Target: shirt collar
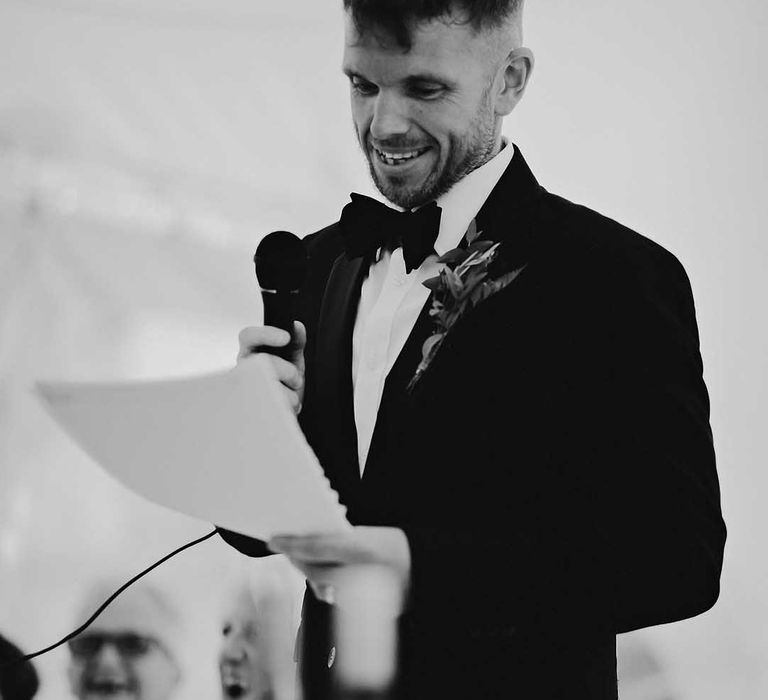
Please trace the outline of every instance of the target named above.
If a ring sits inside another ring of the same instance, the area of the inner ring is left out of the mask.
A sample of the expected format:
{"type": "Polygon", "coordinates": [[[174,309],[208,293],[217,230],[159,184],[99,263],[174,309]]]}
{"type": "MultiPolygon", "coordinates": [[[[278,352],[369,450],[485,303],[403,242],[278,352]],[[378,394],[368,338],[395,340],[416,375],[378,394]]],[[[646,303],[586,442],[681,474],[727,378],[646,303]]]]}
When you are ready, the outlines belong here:
{"type": "Polygon", "coordinates": [[[514,145],[504,139],[499,153],[480,167],[474,170],[458,182],[447,192],[436,200],[442,210],[439,233],[435,244],[435,250],[439,256],[458,246],[469,226],[483,205],[511,161],[514,154],[514,145]]]}

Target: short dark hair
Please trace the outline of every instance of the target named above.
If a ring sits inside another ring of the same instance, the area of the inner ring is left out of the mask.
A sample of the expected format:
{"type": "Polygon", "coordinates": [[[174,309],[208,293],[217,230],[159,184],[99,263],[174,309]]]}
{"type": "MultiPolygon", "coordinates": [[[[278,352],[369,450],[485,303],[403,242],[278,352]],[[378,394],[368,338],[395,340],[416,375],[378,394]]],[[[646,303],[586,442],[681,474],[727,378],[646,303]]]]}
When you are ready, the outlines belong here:
{"type": "Polygon", "coordinates": [[[373,33],[380,37],[394,39],[397,44],[407,52],[411,47],[411,27],[415,23],[449,16],[452,12],[459,11],[465,14],[468,22],[476,31],[499,26],[521,8],[524,0],[343,0],[345,10],[349,11],[357,31],[362,35],[373,33]]]}

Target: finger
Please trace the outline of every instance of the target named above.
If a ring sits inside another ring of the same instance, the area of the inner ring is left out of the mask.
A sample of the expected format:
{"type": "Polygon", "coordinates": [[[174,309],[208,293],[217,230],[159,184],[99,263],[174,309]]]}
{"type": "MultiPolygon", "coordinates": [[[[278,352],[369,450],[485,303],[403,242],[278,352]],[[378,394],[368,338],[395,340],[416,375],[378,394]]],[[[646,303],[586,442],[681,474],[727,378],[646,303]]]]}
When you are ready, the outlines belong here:
{"type": "Polygon", "coordinates": [[[289,359],[297,364],[299,361],[303,362],[303,352],[306,345],[307,337],[306,329],[303,323],[299,321],[293,321],[293,329],[289,351],[289,359]]]}
{"type": "Polygon", "coordinates": [[[299,560],[305,564],[320,563],[350,563],[356,560],[356,551],[349,537],[332,534],[316,534],[299,536],[276,536],[269,540],[268,546],[273,551],[284,553],[293,559],[299,560]]]}
{"type": "MultiPolygon", "coordinates": [[[[340,565],[333,563],[318,563],[314,564],[305,562],[300,560],[295,560],[296,566],[304,573],[307,578],[315,583],[325,585],[335,585],[338,574],[341,569],[340,565]]],[[[294,560],[289,558],[293,562],[294,560]]]]}
{"type": "Polygon", "coordinates": [[[303,376],[299,369],[295,365],[288,361],[279,357],[270,355],[269,358],[275,372],[277,379],[285,386],[295,391],[299,391],[303,386],[303,376]]]}
{"type": "Polygon", "coordinates": [[[275,378],[279,382],[280,388],[289,393],[295,395],[290,399],[290,403],[294,408],[301,403],[303,391],[303,376],[296,367],[286,361],[271,355],[254,352],[242,357],[238,358],[236,366],[238,370],[244,371],[251,367],[258,357],[268,357],[275,378]]]}
{"type": "Polygon", "coordinates": [[[322,602],[326,603],[330,605],[334,605],[336,601],[335,587],[330,584],[316,584],[310,580],[309,583],[317,599],[322,602]]]}
{"type": "Polygon", "coordinates": [[[291,335],[285,330],[269,326],[250,326],[241,330],[239,334],[239,352],[238,357],[241,358],[258,351],[259,347],[285,347],[291,340],[291,335]]]}
{"type": "Polygon", "coordinates": [[[296,416],[300,412],[302,407],[302,403],[298,393],[295,391],[286,387],[282,386],[281,388],[283,391],[287,402],[290,408],[296,416]]]}
{"type": "Polygon", "coordinates": [[[291,564],[304,575],[309,582],[319,587],[330,586],[335,586],[338,574],[341,569],[339,565],[326,563],[312,564],[296,558],[286,555],[291,564]]]}
{"type": "Polygon", "coordinates": [[[318,599],[329,604],[334,604],[336,599],[336,577],[340,570],[339,566],[333,565],[305,565],[300,567],[306,577],[309,584],[318,599]]]}

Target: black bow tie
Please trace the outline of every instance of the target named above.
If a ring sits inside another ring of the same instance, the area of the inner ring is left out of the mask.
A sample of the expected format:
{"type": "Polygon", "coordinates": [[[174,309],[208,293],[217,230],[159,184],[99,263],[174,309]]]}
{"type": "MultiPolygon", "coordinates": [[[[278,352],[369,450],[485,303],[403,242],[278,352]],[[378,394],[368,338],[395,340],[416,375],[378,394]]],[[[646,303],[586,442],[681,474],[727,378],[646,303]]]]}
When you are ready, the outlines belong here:
{"type": "Polygon", "coordinates": [[[402,245],[407,274],[419,267],[428,256],[434,252],[434,246],[438,233],[441,214],[441,208],[433,201],[415,211],[400,212],[378,201],[363,195],[351,193],[351,201],[342,210],[340,225],[348,259],[372,254],[381,247],[395,248],[402,245]]]}

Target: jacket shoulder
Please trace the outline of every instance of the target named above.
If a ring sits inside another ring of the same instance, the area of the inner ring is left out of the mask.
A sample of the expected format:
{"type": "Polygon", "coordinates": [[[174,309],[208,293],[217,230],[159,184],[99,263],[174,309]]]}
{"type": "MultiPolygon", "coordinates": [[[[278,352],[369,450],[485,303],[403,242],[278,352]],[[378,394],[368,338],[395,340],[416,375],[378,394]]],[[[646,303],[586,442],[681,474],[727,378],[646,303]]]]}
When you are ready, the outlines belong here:
{"type": "Polygon", "coordinates": [[[547,192],[544,196],[543,215],[546,221],[547,229],[553,233],[552,249],[554,254],[569,262],[570,267],[577,260],[582,272],[588,270],[590,274],[600,277],[607,276],[615,280],[619,278],[628,283],[635,282],[644,286],[667,282],[690,288],[688,277],[682,264],[674,254],[652,239],[592,209],[547,192]]]}
{"type": "Polygon", "coordinates": [[[591,309],[596,317],[608,316],[612,323],[636,323],[638,315],[648,318],[675,318],[680,330],[685,329],[685,337],[691,341],[691,347],[698,347],[699,340],[694,299],[689,278],[682,264],[675,255],[653,240],[598,212],[547,192],[542,213],[549,252],[547,256],[553,273],[571,290],[571,303],[591,309]]]}
{"type": "Polygon", "coordinates": [[[343,252],[344,247],[338,222],[335,222],[307,235],[303,238],[310,261],[310,266],[327,266],[332,265],[333,261],[343,252]]]}

